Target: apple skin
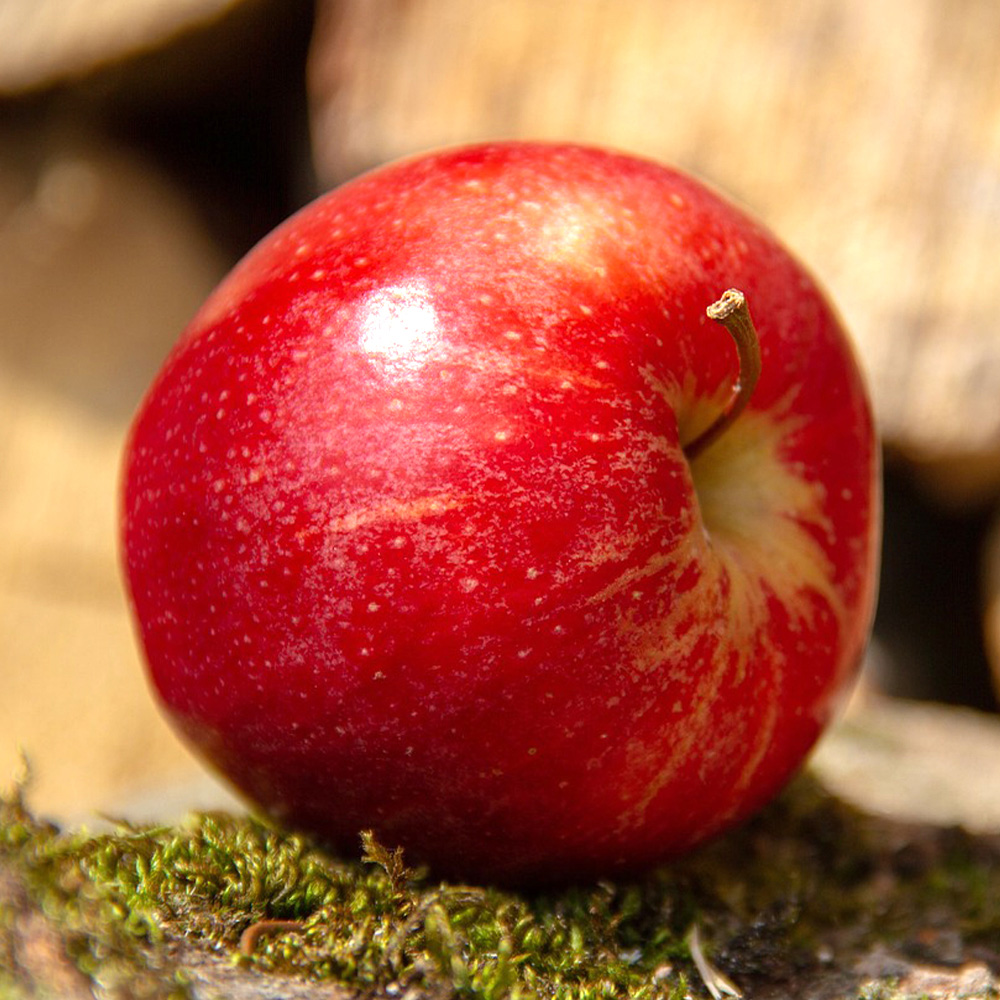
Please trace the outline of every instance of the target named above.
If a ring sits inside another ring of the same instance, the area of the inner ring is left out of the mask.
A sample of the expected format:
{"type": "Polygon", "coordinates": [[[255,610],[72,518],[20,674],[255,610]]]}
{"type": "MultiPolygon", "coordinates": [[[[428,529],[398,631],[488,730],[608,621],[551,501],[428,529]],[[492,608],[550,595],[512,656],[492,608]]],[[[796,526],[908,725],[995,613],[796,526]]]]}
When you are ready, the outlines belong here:
{"type": "Polygon", "coordinates": [[[153,683],[169,718],[186,741],[263,811],[355,853],[362,828],[441,875],[524,885],[631,872],[679,853],[741,821],[775,795],[799,766],[841,701],[863,657],[874,604],[880,519],[879,458],[866,391],[844,331],[814,281],[762,226],[690,177],[650,162],[597,149],[553,144],[496,143],[417,157],[367,174],[309,205],[255,247],[205,303],[166,362],[135,417],[124,464],[123,551],[128,587],[153,683]],[[732,338],[704,312],[730,285],[745,292],[758,332],[764,370],[747,409],[714,445],[690,462],[682,448],[723,409],[739,373],[732,338]]]}

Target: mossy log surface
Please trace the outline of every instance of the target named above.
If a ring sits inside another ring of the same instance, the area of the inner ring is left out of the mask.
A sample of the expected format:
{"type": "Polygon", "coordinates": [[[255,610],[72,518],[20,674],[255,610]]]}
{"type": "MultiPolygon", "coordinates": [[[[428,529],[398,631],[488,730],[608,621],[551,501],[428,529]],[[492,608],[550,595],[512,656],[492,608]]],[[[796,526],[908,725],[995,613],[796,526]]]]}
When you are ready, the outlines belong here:
{"type": "Polygon", "coordinates": [[[19,787],[0,801],[0,999],[41,998],[334,998],[468,997],[665,998],[722,996],[732,990],[752,998],[996,997],[1000,964],[1000,837],[878,818],[839,801],[807,775],[750,824],[697,853],[630,883],[605,882],[537,895],[437,882],[407,867],[401,854],[365,838],[358,860],[335,859],[309,840],[245,817],[199,813],[178,826],[138,827],[122,823],[108,833],[63,832],[31,815],[19,787]]]}

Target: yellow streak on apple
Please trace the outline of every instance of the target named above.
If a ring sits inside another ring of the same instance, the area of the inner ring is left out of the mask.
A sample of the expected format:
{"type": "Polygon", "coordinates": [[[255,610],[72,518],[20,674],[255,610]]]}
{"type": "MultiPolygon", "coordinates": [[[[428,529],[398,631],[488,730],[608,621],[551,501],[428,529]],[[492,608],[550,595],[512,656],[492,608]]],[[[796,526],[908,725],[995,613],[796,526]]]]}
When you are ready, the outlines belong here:
{"type": "Polygon", "coordinates": [[[347,533],[368,525],[395,522],[402,523],[420,521],[426,517],[440,514],[466,505],[471,499],[469,495],[454,496],[445,492],[407,500],[390,499],[374,506],[361,508],[331,519],[325,527],[325,531],[331,534],[347,533]]]}
{"type": "MultiPolygon", "coordinates": [[[[694,712],[679,726],[668,764],[660,768],[641,801],[632,805],[621,817],[621,830],[640,822],[648,806],[673,779],[674,769],[685,764],[696,743],[711,733],[721,752],[746,750],[746,733],[713,730],[714,699],[723,683],[739,683],[753,667],[751,652],[763,649],[768,660],[780,664],[782,657],[768,639],[768,591],[806,628],[816,605],[800,599],[803,591],[814,591],[842,622],[845,612],[826,553],[808,527],[829,531],[822,486],[801,478],[783,457],[782,442],[797,429],[797,420],[790,415],[790,397],[774,416],[749,410],[691,465],[691,474],[698,505],[681,546],[671,553],[654,555],[643,567],[629,569],[594,599],[603,600],[643,579],[655,579],[665,614],[652,631],[624,615],[619,626],[632,647],[634,670],[664,672],[664,691],[669,690],[671,662],[687,663],[704,634],[693,622],[716,621],[716,641],[690,702],[694,712]],[[696,586],[685,592],[676,592],[675,583],[693,562],[702,570],[696,586]]],[[[754,746],[734,786],[737,792],[747,787],[769,748],[778,720],[774,706],[753,736],[754,746]]],[[[716,405],[706,400],[685,414],[692,426],[705,426],[716,405]]],[[[635,742],[628,750],[640,763],[652,750],[635,742]]]]}

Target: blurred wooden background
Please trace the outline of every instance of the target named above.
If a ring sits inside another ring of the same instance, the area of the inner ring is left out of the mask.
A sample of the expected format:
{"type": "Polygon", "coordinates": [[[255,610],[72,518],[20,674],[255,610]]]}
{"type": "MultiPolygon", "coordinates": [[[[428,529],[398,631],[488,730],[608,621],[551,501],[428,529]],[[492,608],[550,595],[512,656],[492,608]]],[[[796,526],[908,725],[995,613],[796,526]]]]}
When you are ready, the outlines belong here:
{"type": "Polygon", "coordinates": [[[319,191],[388,159],[440,144],[516,136],[597,141],[653,156],[697,172],[763,217],[826,283],[852,330],[870,375],[889,460],[886,562],[874,683],[896,692],[995,707],[986,663],[1000,663],[1000,543],[984,544],[1000,497],[1000,182],[1000,6],[992,0],[822,0],[752,4],[729,0],[319,0],[317,5],[270,0],[4,0],[0,5],[0,473],[0,782],[15,772],[21,746],[35,763],[37,805],[64,817],[118,807],[201,774],[160,721],[145,686],[118,580],[115,525],[118,453],[130,412],[184,323],[228,266],[283,216],[319,191]]]}

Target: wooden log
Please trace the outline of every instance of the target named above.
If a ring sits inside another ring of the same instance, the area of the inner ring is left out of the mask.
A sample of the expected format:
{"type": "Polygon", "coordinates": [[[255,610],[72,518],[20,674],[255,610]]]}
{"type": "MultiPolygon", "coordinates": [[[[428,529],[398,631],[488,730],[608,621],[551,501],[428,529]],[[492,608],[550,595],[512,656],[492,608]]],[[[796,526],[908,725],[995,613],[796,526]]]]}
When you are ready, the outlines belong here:
{"type": "Polygon", "coordinates": [[[935,0],[819,0],[811,4],[749,4],[736,0],[543,0],[321,0],[309,72],[316,168],[327,186],[385,160],[432,146],[498,137],[569,138],[627,148],[697,171],[749,205],[784,237],[830,287],[860,345],[887,445],[918,467],[934,489],[958,503],[1000,493],[1000,261],[994,246],[1000,213],[1000,63],[996,58],[1000,6],[991,0],[968,0],[960,15],[935,0]]]}
{"type": "Polygon", "coordinates": [[[14,772],[22,748],[34,763],[40,808],[64,816],[113,807],[120,793],[194,771],[194,765],[160,717],[145,684],[119,578],[116,510],[121,441],[135,405],[184,325],[229,263],[205,232],[189,200],[144,160],[80,134],[78,124],[48,123],[0,130],[0,329],[0,715],[0,781],[14,772]]]}
{"type": "Polygon", "coordinates": [[[0,50],[0,94],[19,93],[88,72],[102,65],[164,45],[180,33],[205,25],[222,16],[242,0],[6,0],[0,7],[0,37],[4,40],[0,50]]]}
{"type": "Polygon", "coordinates": [[[946,827],[957,826],[985,834],[1000,834],[1000,771],[995,764],[1000,758],[1000,719],[991,713],[931,703],[888,698],[862,691],[854,700],[844,718],[824,736],[810,762],[810,768],[832,792],[865,811],[903,821],[946,827]]]}

